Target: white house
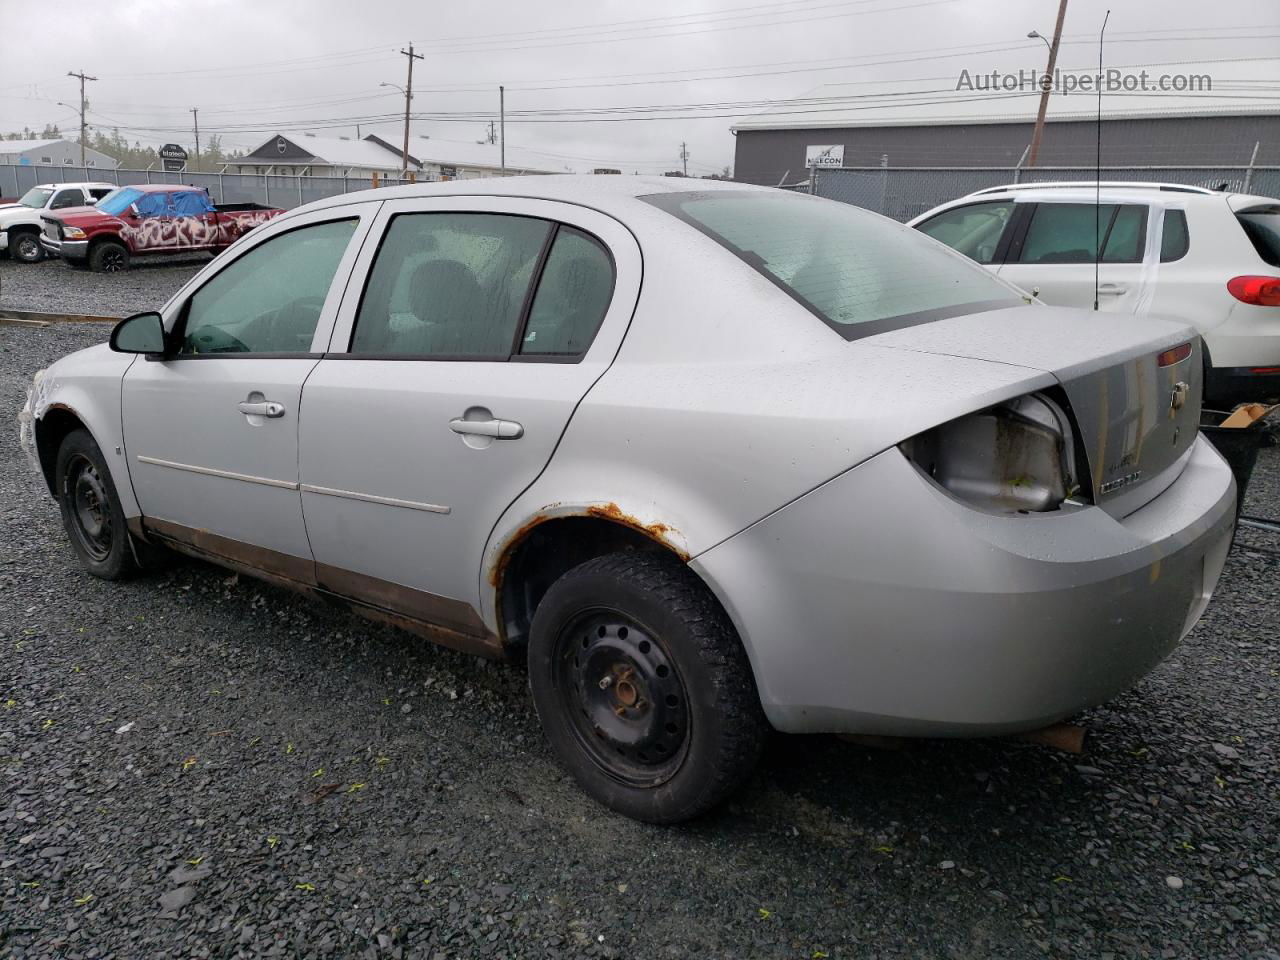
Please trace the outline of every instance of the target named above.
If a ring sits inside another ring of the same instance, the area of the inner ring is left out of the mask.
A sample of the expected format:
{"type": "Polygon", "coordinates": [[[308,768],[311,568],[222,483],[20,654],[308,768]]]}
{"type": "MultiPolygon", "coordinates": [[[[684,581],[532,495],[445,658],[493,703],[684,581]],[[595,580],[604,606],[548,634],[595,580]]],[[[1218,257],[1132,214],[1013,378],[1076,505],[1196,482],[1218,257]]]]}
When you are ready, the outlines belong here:
{"type": "MultiPolygon", "coordinates": [[[[398,176],[401,167],[399,152],[393,155],[380,145],[368,140],[355,140],[343,137],[323,137],[291,133],[275,135],[253,151],[228,163],[226,172],[253,174],[273,174],[291,176],[339,177],[368,178],[372,174],[398,176]]],[[[419,172],[419,167],[411,164],[410,171],[419,172]]]]}
{"type": "MultiPolygon", "coordinates": [[[[0,140],[0,164],[13,164],[27,166],[81,166],[81,146],[68,138],[54,139],[0,140]]],[[[114,170],[118,165],[116,160],[87,146],[84,150],[85,167],[90,168],[114,170]]]]}
{"type": "MultiPolygon", "coordinates": [[[[428,179],[471,179],[504,175],[501,148],[497,143],[448,140],[416,136],[410,136],[408,147],[410,169],[417,169],[428,179]]],[[[505,150],[505,175],[544,174],[570,172],[568,167],[554,158],[508,144],[505,150]]],[[[364,140],[381,145],[399,160],[403,152],[403,139],[385,138],[370,134],[364,140]]]]}

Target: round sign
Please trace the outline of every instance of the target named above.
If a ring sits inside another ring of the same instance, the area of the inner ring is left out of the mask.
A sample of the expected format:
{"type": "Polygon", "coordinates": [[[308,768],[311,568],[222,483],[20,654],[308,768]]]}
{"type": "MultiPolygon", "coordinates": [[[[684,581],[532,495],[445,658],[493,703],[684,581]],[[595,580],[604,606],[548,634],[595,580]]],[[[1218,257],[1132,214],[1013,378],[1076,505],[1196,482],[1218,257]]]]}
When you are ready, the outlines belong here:
{"type": "Polygon", "coordinates": [[[286,140],[282,137],[277,137],[275,143],[275,147],[278,153],[282,155],[286,153],[288,145],[286,140]]]}

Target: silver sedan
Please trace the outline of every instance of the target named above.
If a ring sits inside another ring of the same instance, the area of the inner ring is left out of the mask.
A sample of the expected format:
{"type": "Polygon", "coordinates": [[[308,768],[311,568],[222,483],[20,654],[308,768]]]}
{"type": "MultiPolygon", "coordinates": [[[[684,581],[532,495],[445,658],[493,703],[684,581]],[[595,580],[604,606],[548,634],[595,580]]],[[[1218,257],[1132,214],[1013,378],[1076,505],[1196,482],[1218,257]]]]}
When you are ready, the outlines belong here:
{"type": "Polygon", "coordinates": [[[66,357],[38,375],[22,420],[30,451],[60,507],[72,547],[91,574],[119,578],[178,549],[331,600],[451,646],[488,656],[527,658],[533,701],[553,749],[589,793],[616,810],[654,823],[689,819],[716,804],[748,776],[769,730],[935,736],[1004,734],[1044,726],[1123,691],[1166,656],[1201,616],[1222,570],[1234,527],[1235,489],[1229,469],[1198,433],[1202,367],[1199,340],[1187,325],[1045,307],[920,233],[847,205],[740,185],[632,177],[541,177],[414,186],[345,195],[300,208],[243,238],[183,287],[162,310],[123,320],[107,344],[66,357]]]}

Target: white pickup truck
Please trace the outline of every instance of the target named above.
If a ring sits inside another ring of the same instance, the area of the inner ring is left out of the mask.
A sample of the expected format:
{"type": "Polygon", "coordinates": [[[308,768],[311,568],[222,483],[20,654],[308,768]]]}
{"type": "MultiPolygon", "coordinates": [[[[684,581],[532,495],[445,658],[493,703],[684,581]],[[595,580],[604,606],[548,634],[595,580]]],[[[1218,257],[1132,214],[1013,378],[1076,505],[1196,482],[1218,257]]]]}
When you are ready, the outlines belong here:
{"type": "Polygon", "coordinates": [[[45,256],[40,240],[41,224],[41,211],[91,205],[115,189],[115,184],[96,182],[42,184],[32,187],[17,202],[0,205],[0,253],[7,252],[12,259],[24,263],[38,262],[45,256]]]}

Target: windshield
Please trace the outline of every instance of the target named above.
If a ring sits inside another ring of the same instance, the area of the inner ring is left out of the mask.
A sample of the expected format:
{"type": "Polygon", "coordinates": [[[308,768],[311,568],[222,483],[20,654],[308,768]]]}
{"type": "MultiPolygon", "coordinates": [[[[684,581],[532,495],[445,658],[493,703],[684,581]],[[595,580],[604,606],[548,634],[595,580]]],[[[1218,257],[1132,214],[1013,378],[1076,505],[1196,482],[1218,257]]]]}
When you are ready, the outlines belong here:
{"type": "Polygon", "coordinates": [[[640,198],[687,222],[728,249],[849,340],[960,314],[1023,304],[1015,291],[972,262],[906,227],[847,204],[781,192],[721,191],[659,194],[640,198]]]}
{"type": "Polygon", "coordinates": [[[1237,218],[1263,261],[1274,267],[1280,267],[1280,204],[1241,211],[1237,213],[1237,218]]]}
{"type": "Polygon", "coordinates": [[[131,187],[124,187],[114,190],[96,204],[96,208],[114,216],[118,216],[124,212],[143,195],[142,191],[131,187]]]}
{"type": "Polygon", "coordinates": [[[48,201],[53,191],[49,188],[44,188],[36,187],[31,189],[19,199],[19,203],[32,208],[43,208],[48,201]]]}

